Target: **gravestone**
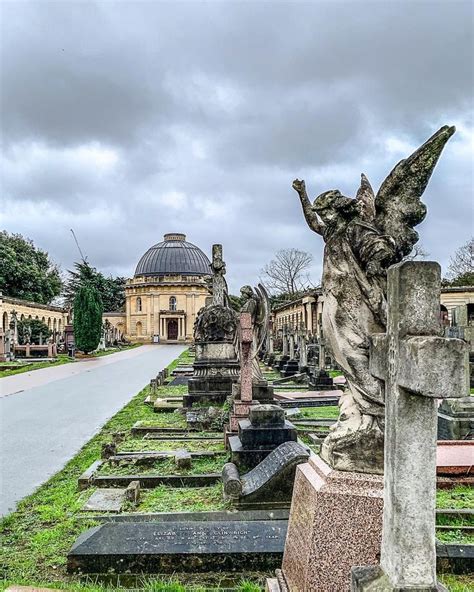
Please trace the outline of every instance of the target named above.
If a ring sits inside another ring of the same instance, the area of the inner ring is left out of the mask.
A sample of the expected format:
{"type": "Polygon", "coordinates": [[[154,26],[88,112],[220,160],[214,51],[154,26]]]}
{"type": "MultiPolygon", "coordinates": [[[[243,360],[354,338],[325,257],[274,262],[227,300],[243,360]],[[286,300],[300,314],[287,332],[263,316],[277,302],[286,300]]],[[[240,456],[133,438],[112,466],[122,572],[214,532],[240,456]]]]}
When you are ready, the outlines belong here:
{"type": "Polygon", "coordinates": [[[438,408],[438,440],[470,440],[474,439],[474,397],[470,396],[451,400],[444,400],[438,408]]]}
{"type": "Polygon", "coordinates": [[[249,472],[241,477],[235,464],[229,463],[223,468],[224,495],[240,508],[267,507],[285,507],[290,505],[296,468],[300,464],[308,461],[309,455],[308,450],[296,441],[287,441],[276,448],[254,468],[249,472]]]}
{"type": "Polygon", "coordinates": [[[86,512],[112,512],[116,513],[121,512],[123,506],[126,499],[126,489],[110,488],[102,488],[104,489],[99,489],[94,492],[85,503],[81,509],[86,512]]]}
{"type": "Polygon", "coordinates": [[[330,390],[334,390],[335,386],[332,378],[329,374],[325,369],[320,369],[310,374],[308,384],[311,389],[317,391],[330,390]]]}
{"type": "Polygon", "coordinates": [[[253,571],[273,569],[280,564],[283,550],[287,524],[285,520],[253,520],[189,521],[183,522],[158,521],[124,522],[109,522],[88,530],[78,538],[69,552],[67,568],[69,572],[94,573],[155,573],[239,571],[253,571]]]}
{"type": "Polygon", "coordinates": [[[235,433],[238,429],[239,421],[248,417],[252,405],[256,404],[253,400],[253,359],[252,355],[253,335],[251,315],[249,312],[241,312],[238,332],[240,344],[240,381],[233,386],[233,409],[229,419],[230,431],[235,433]]]}
{"type": "Polygon", "coordinates": [[[257,405],[250,407],[249,419],[243,419],[238,421],[238,435],[230,436],[228,440],[231,453],[231,460],[241,469],[251,469],[257,465],[276,448],[285,442],[297,441],[297,429],[285,417],[285,411],[277,405],[268,404],[266,405],[257,405]]]}
{"type": "Polygon", "coordinates": [[[237,316],[229,304],[227,286],[225,278],[226,268],[223,259],[222,245],[214,244],[212,248],[213,257],[211,267],[213,273],[212,280],[212,302],[199,311],[194,328],[194,338],[196,351],[192,377],[188,381],[188,394],[183,397],[184,406],[191,407],[194,403],[205,404],[223,403],[232,393],[232,386],[238,379],[239,364],[234,344],[234,339],[237,327],[237,316]]]}
{"type": "Polygon", "coordinates": [[[386,417],[384,471],[384,510],[380,567],[357,568],[353,572],[352,589],[364,591],[379,589],[385,591],[445,590],[436,581],[435,517],[436,497],[436,465],[437,399],[461,397],[468,392],[467,362],[468,358],[467,344],[461,340],[442,337],[439,315],[439,304],[441,284],[441,269],[437,263],[408,261],[391,267],[388,271],[388,311],[387,334],[373,336],[370,360],[370,371],[385,383],[386,399],[386,417]]]}

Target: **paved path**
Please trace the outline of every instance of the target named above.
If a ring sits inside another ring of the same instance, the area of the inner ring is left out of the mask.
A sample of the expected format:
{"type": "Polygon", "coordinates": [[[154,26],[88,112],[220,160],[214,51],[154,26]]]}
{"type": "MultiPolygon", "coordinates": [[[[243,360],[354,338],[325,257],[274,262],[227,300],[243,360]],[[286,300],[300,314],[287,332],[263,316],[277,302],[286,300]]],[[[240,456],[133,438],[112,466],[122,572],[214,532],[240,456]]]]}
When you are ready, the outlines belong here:
{"type": "Polygon", "coordinates": [[[93,435],[98,432],[102,425],[119,410],[164,367],[179,355],[186,347],[170,345],[149,345],[89,361],[79,362],[0,379],[0,489],[1,495],[0,514],[3,515],[14,509],[16,502],[32,492],[52,475],[62,468],[93,435]]]}

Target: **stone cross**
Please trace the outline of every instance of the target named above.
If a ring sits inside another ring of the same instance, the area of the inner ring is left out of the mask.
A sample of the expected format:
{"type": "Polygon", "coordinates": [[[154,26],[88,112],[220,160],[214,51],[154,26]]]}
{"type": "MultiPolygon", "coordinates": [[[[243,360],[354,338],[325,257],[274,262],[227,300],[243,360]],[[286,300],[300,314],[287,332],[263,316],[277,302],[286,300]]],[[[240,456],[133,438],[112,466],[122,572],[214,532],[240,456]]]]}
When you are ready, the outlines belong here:
{"type": "Polygon", "coordinates": [[[437,263],[409,261],[392,266],[388,271],[388,314],[386,335],[373,335],[370,356],[370,372],[385,383],[386,418],[384,464],[384,507],[381,558],[380,565],[389,590],[437,590],[435,538],[437,410],[437,399],[452,398],[465,396],[468,386],[467,344],[460,340],[441,337],[440,310],[440,267],[437,263]]]}
{"type": "Polygon", "coordinates": [[[240,313],[239,337],[241,346],[240,349],[240,361],[241,371],[240,382],[241,388],[240,399],[244,402],[252,402],[252,370],[253,362],[252,355],[253,333],[251,314],[246,312],[240,313]]]}
{"type": "Polygon", "coordinates": [[[212,262],[211,267],[213,272],[212,287],[212,305],[225,305],[226,282],[224,276],[226,271],[225,264],[223,260],[223,250],[221,244],[214,244],[212,247],[212,262]]]}
{"type": "Polygon", "coordinates": [[[295,345],[294,334],[292,330],[289,335],[289,354],[288,354],[291,360],[293,360],[295,356],[295,345]]]}
{"type": "Polygon", "coordinates": [[[299,333],[298,339],[299,341],[299,364],[300,368],[306,368],[308,364],[307,349],[307,339],[303,328],[299,333]]]}
{"type": "Polygon", "coordinates": [[[286,325],[285,324],[283,328],[282,339],[282,355],[284,356],[288,355],[288,341],[287,336],[288,330],[286,325]]]}
{"type": "Polygon", "coordinates": [[[319,349],[319,370],[324,370],[326,366],[325,360],[326,354],[325,342],[322,336],[320,336],[318,341],[319,349]]]}

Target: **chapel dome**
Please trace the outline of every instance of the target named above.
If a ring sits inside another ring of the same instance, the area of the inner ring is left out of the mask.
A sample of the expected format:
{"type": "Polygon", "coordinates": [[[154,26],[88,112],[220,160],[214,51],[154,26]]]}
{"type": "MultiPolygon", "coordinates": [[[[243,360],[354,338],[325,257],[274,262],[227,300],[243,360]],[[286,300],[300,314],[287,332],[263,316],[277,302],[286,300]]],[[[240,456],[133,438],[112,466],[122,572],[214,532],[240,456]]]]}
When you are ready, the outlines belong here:
{"type": "Polygon", "coordinates": [[[195,245],[186,241],[186,235],[178,233],[169,233],[164,235],[164,241],[151,247],[141,258],[135,270],[135,277],[140,276],[151,276],[184,275],[190,276],[201,275],[211,275],[210,262],[207,256],[195,245]]]}

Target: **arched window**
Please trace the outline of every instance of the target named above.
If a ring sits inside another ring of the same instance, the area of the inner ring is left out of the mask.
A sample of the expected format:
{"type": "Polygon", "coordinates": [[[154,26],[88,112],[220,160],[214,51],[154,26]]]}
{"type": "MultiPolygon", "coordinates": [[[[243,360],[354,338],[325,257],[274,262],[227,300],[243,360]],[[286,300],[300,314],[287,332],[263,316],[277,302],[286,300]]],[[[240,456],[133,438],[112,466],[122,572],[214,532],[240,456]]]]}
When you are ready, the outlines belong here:
{"type": "Polygon", "coordinates": [[[171,296],[169,299],[169,310],[172,311],[176,311],[177,303],[176,298],[175,296],[171,296]]]}
{"type": "Polygon", "coordinates": [[[141,312],[142,310],[142,301],[141,297],[137,297],[136,302],[136,312],[141,312]]]}
{"type": "Polygon", "coordinates": [[[142,334],[142,324],[140,321],[136,323],[136,334],[137,336],[141,336],[142,334]]]}
{"type": "Polygon", "coordinates": [[[3,331],[6,332],[8,328],[8,316],[7,312],[4,312],[3,317],[3,331]]]}

